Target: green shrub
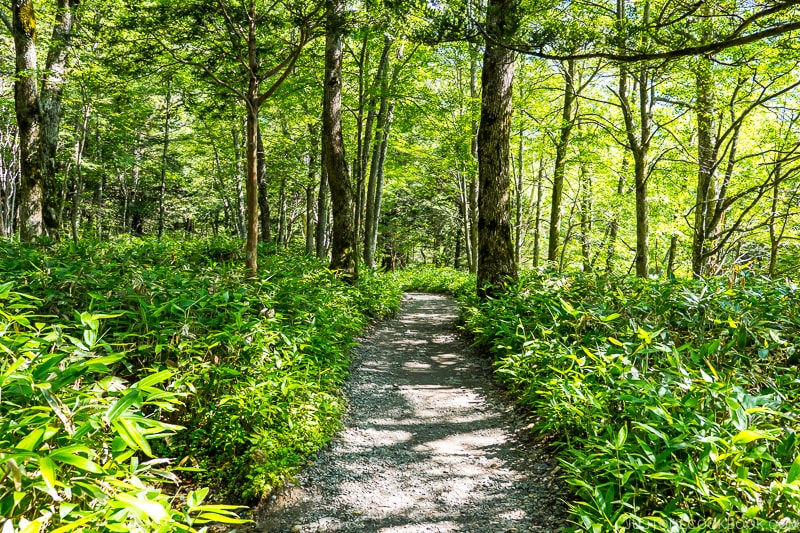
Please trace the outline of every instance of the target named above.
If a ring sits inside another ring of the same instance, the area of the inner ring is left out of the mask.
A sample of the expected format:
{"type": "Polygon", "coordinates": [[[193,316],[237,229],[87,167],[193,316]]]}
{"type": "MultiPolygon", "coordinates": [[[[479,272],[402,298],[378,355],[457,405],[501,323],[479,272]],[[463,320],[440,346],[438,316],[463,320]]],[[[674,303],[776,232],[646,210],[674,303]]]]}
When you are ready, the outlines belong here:
{"type": "Polygon", "coordinates": [[[172,437],[181,427],[161,421],[161,413],[173,411],[180,403],[180,395],[160,386],[175,380],[172,371],[153,372],[134,383],[116,376],[113,370],[126,362],[126,354],[102,339],[101,320],[116,319],[116,315],[76,314],[76,323],[49,324],[49,317],[36,314],[40,300],[15,291],[11,282],[0,285],[0,477],[0,513],[6,521],[2,531],[65,532],[79,528],[110,531],[194,531],[191,526],[211,521],[239,522],[230,506],[202,505],[207,491],[192,491],[181,506],[159,488],[163,483],[180,484],[170,461],[155,456],[150,441],[172,437]]]}
{"type": "Polygon", "coordinates": [[[399,307],[400,289],[380,276],[365,272],[358,288],[343,283],[315,259],[265,246],[260,251],[260,279],[245,279],[241,243],[226,239],[163,242],[125,238],[109,243],[64,244],[47,251],[0,242],[0,278],[13,278],[39,301],[39,313],[51,315],[54,329],[70,322],[74,309],[85,309],[94,315],[108,315],[98,337],[125,357],[110,371],[114,378],[132,383],[163,372],[171,373],[168,392],[183,401],[147,416],[170,426],[187,428],[151,445],[155,455],[175,458],[195,483],[211,484],[217,496],[248,502],[260,498],[297,471],[307,457],[332,437],[344,408],[339,390],[349,368],[349,349],[370,318],[389,315],[399,307]]]}
{"type": "Polygon", "coordinates": [[[583,276],[547,277],[527,275],[503,297],[464,309],[465,322],[478,341],[495,355],[497,375],[538,415],[537,431],[558,436],[561,462],[576,498],[572,506],[576,529],[590,531],[697,531],[743,529],[758,531],[790,531],[800,522],[800,466],[796,438],[798,426],[796,397],[800,389],[795,362],[795,346],[800,337],[798,289],[794,285],[752,278],[734,284],[726,279],[663,282],[583,276]]]}

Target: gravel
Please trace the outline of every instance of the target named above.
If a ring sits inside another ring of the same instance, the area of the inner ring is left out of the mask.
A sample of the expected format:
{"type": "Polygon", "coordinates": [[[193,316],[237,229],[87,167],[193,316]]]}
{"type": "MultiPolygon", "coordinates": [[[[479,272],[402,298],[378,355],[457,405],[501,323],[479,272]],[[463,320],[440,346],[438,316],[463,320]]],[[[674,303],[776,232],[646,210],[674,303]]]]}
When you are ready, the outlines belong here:
{"type": "Polygon", "coordinates": [[[293,484],[284,488],[254,511],[255,531],[274,533],[359,532],[553,532],[565,527],[565,494],[555,461],[547,455],[544,445],[531,439],[526,430],[529,422],[524,412],[507,399],[492,379],[490,360],[473,350],[455,328],[456,306],[451,299],[436,295],[409,293],[397,318],[379,323],[356,349],[353,367],[346,391],[349,407],[343,428],[293,484]]]}

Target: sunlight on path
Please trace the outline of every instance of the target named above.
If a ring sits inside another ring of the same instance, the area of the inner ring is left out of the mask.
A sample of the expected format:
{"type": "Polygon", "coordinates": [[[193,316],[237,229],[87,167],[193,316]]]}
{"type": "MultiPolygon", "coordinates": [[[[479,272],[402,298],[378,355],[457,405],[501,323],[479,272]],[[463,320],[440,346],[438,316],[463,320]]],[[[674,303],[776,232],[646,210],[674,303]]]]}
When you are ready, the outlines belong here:
{"type": "Polygon", "coordinates": [[[380,324],[356,351],[357,360],[347,392],[350,408],[344,427],[332,444],[302,476],[297,486],[276,497],[259,517],[260,531],[322,532],[430,532],[557,531],[562,522],[559,484],[552,476],[553,464],[535,447],[524,444],[513,435],[510,408],[501,401],[492,381],[487,360],[475,354],[452,328],[456,317],[454,302],[438,295],[410,294],[398,319],[380,324]]]}

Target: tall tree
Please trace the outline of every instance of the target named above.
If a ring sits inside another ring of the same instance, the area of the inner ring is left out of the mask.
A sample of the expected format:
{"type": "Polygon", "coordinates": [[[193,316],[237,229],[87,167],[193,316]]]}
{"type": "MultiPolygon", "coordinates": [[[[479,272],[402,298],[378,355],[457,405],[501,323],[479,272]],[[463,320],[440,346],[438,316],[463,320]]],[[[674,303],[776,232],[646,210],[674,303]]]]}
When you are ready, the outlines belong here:
{"type": "Polygon", "coordinates": [[[477,278],[479,295],[485,298],[500,291],[517,277],[517,269],[510,217],[511,170],[509,161],[515,53],[496,42],[510,40],[516,34],[518,23],[517,0],[489,0],[486,21],[486,31],[489,36],[485,48],[482,75],[481,117],[478,138],[479,177],[478,260],[477,278]]]}
{"type": "Polygon", "coordinates": [[[16,57],[15,106],[18,129],[20,153],[19,226],[21,240],[29,242],[44,234],[43,205],[44,191],[41,146],[41,117],[37,76],[36,19],[33,0],[12,0],[13,31],[16,57]]]}
{"type": "Polygon", "coordinates": [[[342,272],[346,279],[357,279],[355,250],[356,242],[353,193],[347,166],[341,119],[342,99],[342,66],[345,0],[327,0],[326,24],[325,64],[322,132],[322,154],[331,195],[333,222],[330,269],[342,272]]]}

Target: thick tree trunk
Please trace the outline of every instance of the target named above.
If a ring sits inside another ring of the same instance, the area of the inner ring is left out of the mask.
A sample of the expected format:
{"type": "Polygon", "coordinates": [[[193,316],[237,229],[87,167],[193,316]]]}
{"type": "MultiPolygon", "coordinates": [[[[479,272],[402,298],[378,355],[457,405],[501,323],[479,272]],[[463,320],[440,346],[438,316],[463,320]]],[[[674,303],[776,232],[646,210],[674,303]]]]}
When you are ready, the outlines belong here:
{"type": "Polygon", "coordinates": [[[16,58],[15,81],[14,86],[16,119],[18,127],[20,154],[19,223],[20,241],[29,242],[44,234],[43,207],[44,196],[41,151],[41,117],[39,105],[37,79],[36,24],[33,0],[12,0],[13,28],[16,58]]]}
{"type": "Polygon", "coordinates": [[[158,236],[158,240],[161,240],[164,231],[166,184],[166,172],[168,160],[168,153],[170,137],[171,102],[172,94],[172,80],[171,77],[167,80],[167,92],[165,96],[165,113],[163,135],[163,143],[160,180],[159,203],[158,236]]]}
{"type": "Polygon", "coordinates": [[[342,272],[345,279],[356,280],[355,236],[353,201],[353,194],[349,178],[342,132],[341,112],[342,100],[342,84],[341,75],[343,44],[343,22],[344,0],[328,0],[326,27],[325,70],[323,108],[322,153],[331,194],[333,214],[333,227],[330,269],[342,272]]]}
{"type": "Polygon", "coordinates": [[[267,179],[267,168],[264,147],[261,133],[259,127],[257,142],[258,190],[259,192],[258,199],[260,218],[260,224],[261,240],[268,243],[271,239],[271,226],[269,202],[269,195],[267,179]]]}
{"type": "MultiPolygon", "coordinates": [[[[482,75],[481,119],[478,135],[479,177],[480,185],[478,201],[479,205],[478,274],[478,293],[481,298],[486,298],[501,291],[517,277],[517,266],[515,262],[510,219],[510,177],[509,158],[513,84],[515,69],[515,53],[499,45],[492,39],[486,43],[482,75]]],[[[489,0],[486,27],[489,34],[504,42],[516,33],[516,0],[489,0]]]]}
{"type": "Polygon", "coordinates": [[[74,22],[76,17],[75,13],[79,0],[58,0],[55,22],[49,47],[41,93],[39,100],[42,116],[42,133],[41,144],[44,199],[43,213],[47,233],[57,238],[59,231],[60,217],[56,217],[56,186],[55,182],[56,166],[56,157],[62,112],[62,96],[65,79],[67,58],[71,45],[74,22]]]}
{"type": "Polygon", "coordinates": [[[566,157],[568,150],[571,133],[574,126],[573,105],[575,100],[574,77],[575,64],[574,60],[569,60],[563,73],[564,79],[564,100],[562,110],[560,131],[556,146],[556,153],[554,167],[548,247],[548,261],[556,261],[558,257],[561,219],[561,205],[563,194],[564,179],[566,168],[566,157]]]}

